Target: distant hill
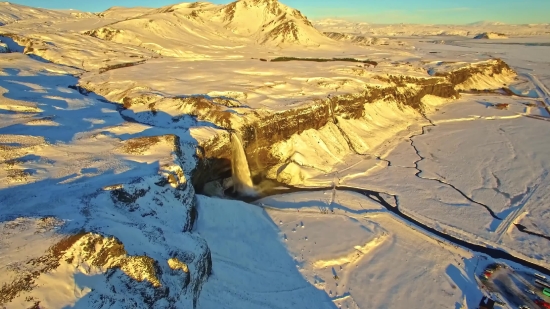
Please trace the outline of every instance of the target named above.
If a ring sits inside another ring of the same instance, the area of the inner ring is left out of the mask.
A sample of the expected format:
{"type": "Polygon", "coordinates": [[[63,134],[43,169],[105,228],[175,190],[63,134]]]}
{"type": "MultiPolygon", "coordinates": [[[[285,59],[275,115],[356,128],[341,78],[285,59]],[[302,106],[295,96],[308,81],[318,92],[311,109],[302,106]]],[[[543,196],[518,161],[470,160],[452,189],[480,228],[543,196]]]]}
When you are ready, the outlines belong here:
{"type": "Polygon", "coordinates": [[[56,10],[52,10],[32,7],[16,4],[8,2],[0,2],[0,25],[4,25],[22,20],[31,19],[63,18],[74,17],[71,13],[77,14],[76,12],[56,10]]]}
{"type": "Polygon", "coordinates": [[[477,22],[476,22],[468,24],[468,25],[473,26],[499,26],[506,25],[506,23],[495,21],[479,21],[477,22]]]}

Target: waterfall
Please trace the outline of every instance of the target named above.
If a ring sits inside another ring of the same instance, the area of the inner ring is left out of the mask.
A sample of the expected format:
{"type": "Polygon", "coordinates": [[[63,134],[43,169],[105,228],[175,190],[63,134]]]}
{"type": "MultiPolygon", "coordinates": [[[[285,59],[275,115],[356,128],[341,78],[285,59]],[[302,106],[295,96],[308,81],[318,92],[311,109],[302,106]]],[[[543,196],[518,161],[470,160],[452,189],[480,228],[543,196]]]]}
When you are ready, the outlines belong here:
{"type": "Polygon", "coordinates": [[[234,192],[237,192],[238,194],[251,196],[256,195],[254,188],[248,163],[241,139],[236,133],[231,133],[231,141],[232,157],[231,161],[232,167],[232,176],[234,187],[234,192]]]}
{"type": "Polygon", "coordinates": [[[333,177],[332,186],[331,198],[330,201],[329,206],[333,204],[335,201],[337,189],[337,183],[339,183],[339,179],[337,175],[337,171],[336,173],[333,177]]]}
{"type": "MultiPolygon", "coordinates": [[[[254,136],[255,144],[256,151],[260,151],[259,150],[258,138],[256,128],[255,126],[252,126],[254,132],[254,136]]],[[[256,167],[258,169],[260,168],[259,157],[258,153],[256,153],[255,157],[254,155],[256,167]]]]}

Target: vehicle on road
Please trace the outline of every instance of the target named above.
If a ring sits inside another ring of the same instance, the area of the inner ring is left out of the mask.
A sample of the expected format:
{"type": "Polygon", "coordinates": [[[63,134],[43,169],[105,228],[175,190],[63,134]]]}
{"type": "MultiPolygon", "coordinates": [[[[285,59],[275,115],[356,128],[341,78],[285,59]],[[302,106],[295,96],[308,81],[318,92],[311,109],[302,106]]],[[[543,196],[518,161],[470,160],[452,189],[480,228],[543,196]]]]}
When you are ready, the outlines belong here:
{"type": "Polygon", "coordinates": [[[546,282],[536,279],[535,282],[537,284],[544,287],[549,288],[550,288],[550,284],[546,282]]]}
{"type": "Polygon", "coordinates": [[[536,273],[534,273],[534,276],[541,280],[546,281],[547,281],[546,277],[543,275],[536,273]]]}
{"type": "Polygon", "coordinates": [[[543,292],[543,294],[550,297],[550,289],[548,288],[544,288],[542,292],[543,292]]]}
{"type": "Polygon", "coordinates": [[[535,291],[534,291],[530,289],[525,289],[525,292],[530,293],[528,294],[536,295],[535,291]]]}
{"type": "Polygon", "coordinates": [[[545,301],[541,299],[537,299],[536,301],[535,299],[535,304],[536,304],[542,308],[549,309],[550,309],[550,303],[546,302],[545,301]]]}
{"type": "Polygon", "coordinates": [[[495,270],[502,268],[504,266],[501,264],[495,263],[491,263],[493,264],[488,265],[486,269],[489,269],[494,271],[495,270]]]}
{"type": "Polygon", "coordinates": [[[531,309],[531,308],[525,305],[521,305],[521,307],[520,305],[518,309],[531,309]]]}

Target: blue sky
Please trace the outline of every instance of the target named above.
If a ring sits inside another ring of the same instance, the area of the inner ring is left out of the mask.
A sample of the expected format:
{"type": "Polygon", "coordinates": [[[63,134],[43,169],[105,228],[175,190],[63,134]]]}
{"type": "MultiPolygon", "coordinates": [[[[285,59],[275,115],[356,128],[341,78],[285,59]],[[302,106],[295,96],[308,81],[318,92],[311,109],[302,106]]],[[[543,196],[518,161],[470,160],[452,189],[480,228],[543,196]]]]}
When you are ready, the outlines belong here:
{"type": "MultiPolygon", "coordinates": [[[[550,0],[407,0],[278,0],[287,5],[300,10],[310,19],[325,18],[341,18],[374,23],[421,23],[458,24],[469,23],[484,20],[511,23],[545,23],[550,22],[550,0]]],[[[38,7],[62,9],[70,8],[96,12],[104,10],[114,5],[121,6],[144,6],[157,7],[182,1],[159,0],[155,1],[147,0],[90,0],[86,1],[78,0],[10,0],[14,3],[38,7]]],[[[231,1],[212,0],[213,3],[227,3],[231,1]]]]}

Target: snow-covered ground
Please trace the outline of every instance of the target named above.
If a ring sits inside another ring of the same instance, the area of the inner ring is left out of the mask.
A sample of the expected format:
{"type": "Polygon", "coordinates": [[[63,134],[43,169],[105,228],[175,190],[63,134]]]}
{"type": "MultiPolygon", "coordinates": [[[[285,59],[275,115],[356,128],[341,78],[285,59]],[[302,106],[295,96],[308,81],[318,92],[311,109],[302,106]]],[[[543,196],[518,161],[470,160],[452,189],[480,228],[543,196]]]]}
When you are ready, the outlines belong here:
{"type": "Polygon", "coordinates": [[[311,22],[301,13],[274,0],[240,0],[229,4],[181,3],[156,9],[115,7],[97,14],[69,10],[57,11],[0,3],[0,76],[0,305],[9,308],[406,308],[475,308],[482,294],[474,277],[479,262],[489,256],[471,249],[478,245],[500,250],[520,264],[548,269],[550,263],[548,193],[550,102],[550,48],[547,25],[504,25],[485,23],[464,26],[374,25],[334,21],[311,22]],[[243,162],[242,151],[262,169],[252,171],[295,188],[251,203],[196,194],[196,190],[223,195],[219,188],[227,185],[224,161],[243,162]],[[506,34],[507,40],[472,39],[483,32],[506,34]],[[226,160],[235,156],[233,138],[243,138],[239,160],[226,160]],[[199,173],[209,174],[209,192],[197,178],[199,173]]]}
{"type": "Polygon", "coordinates": [[[475,256],[466,250],[454,247],[413,229],[379,204],[360,194],[338,190],[331,204],[331,190],[275,196],[258,201],[258,205],[263,205],[274,222],[279,225],[280,235],[302,274],[309,282],[327,293],[339,308],[409,308],[460,306],[473,309],[481,293],[476,291],[473,276],[475,256]]]}
{"type": "Polygon", "coordinates": [[[197,224],[196,231],[205,239],[212,251],[213,266],[212,275],[202,291],[198,308],[220,308],[224,307],[237,308],[334,308],[330,298],[312,285],[302,276],[293,259],[288,253],[273,222],[260,207],[236,201],[230,201],[199,196],[197,202],[200,215],[197,224]]]}

